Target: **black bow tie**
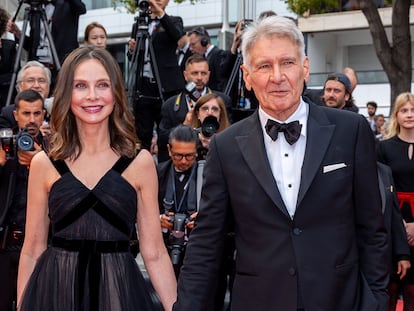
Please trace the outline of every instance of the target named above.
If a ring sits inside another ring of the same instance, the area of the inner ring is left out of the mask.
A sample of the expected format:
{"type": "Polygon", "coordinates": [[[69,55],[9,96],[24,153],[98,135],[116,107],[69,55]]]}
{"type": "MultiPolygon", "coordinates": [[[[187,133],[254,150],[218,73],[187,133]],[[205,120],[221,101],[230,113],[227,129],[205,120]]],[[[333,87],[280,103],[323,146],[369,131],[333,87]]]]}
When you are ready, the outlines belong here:
{"type": "Polygon", "coordinates": [[[298,122],[300,121],[295,121],[288,123],[282,123],[282,124],[273,120],[268,119],[266,124],[265,127],[267,133],[271,138],[274,142],[278,138],[278,134],[279,132],[283,132],[285,136],[286,141],[291,145],[293,144],[299,139],[301,131],[302,125],[298,122]]]}

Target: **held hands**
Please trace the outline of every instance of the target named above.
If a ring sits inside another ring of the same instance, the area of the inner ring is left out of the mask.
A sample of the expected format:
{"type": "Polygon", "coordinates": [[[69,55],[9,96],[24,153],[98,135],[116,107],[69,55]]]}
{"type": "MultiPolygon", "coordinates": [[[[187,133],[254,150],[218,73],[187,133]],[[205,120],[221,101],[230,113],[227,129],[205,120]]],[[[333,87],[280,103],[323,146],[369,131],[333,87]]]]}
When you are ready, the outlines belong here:
{"type": "Polygon", "coordinates": [[[46,137],[44,136],[50,136],[51,134],[51,129],[49,124],[47,123],[43,123],[39,129],[42,135],[42,136],[46,137]]]}
{"type": "Polygon", "coordinates": [[[414,245],[414,223],[408,223],[404,222],[405,227],[407,235],[408,243],[410,247],[413,247],[414,245]]]}

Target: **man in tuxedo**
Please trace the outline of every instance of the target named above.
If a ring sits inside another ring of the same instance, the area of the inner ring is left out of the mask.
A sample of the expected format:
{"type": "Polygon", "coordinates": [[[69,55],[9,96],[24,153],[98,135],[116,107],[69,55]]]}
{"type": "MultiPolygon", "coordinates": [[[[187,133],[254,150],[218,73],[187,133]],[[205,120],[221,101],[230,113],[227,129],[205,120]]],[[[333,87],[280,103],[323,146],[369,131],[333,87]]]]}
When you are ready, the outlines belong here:
{"type": "Polygon", "coordinates": [[[212,138],[204,172],[204,179],[199,212],[187,249],[178,285],[178,297],[174,307],[174,311],[205,310],[212,295],[225,233],[230,225],[234,226],[236,249],[236,272],[232,294],[232,310],[334,311],[388,311],[387,283],[389,267],[386,231],[383,223],[374,144],[371,131],[364,117],[360,115],[307,103],[301,97],[304,85],[309,77],[309,61],[304,52],[304,37],[293,21],[285,17],[272,16],[252,25],[244,32],[242,40],[243,72],[247,88],[254,90],[259,102],[259,110],[212,138]]]}
{"type": "MultiPolygon", "coordinates": [[[[154,48],[154,61],[146,50],[143,56],[144,62],[142,72],[136,72],[137,78],[137,85],[136,87],[140,94],[134,101],[134,112],[137,134],[141,142],[141,147],[145,149],[150,150],[154,126],[154,122],[158,128],[160,122],[162,101],[168,98],[179,93],[185,84],[177,59],[176,51],[180,44],[182,44],[181,38],[185,35],[183,27],[183,22],[181,17],[168,15],[165,10],[170,0],[150,0],[151,23],[148,26],[148,30],[152,44],[154,48]],[[158,67],[158,72],[161,86],[157,86],[156,75],[151,69],[155,62],[158,67]]],[[[132,27],[131,38],[129,41],[129,55],[130,60],[135,51],[136,39],[139,25],[136,21],[132,27]]]]}

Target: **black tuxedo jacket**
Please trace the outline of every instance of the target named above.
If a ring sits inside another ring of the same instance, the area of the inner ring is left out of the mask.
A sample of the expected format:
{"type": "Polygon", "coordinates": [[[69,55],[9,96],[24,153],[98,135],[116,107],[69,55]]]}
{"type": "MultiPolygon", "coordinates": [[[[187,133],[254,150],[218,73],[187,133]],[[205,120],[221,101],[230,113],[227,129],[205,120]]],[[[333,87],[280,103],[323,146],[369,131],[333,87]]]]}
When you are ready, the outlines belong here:
{"type": "Polygon", "coordinates": [[[357,114],[309,104],[305,154],[301,172],[301,181],[295,215],[291,220],[276,184],[267,157],[263,140],[263,133],[257,112],[213,137],[206,162],[201,203],[196,225],[189,242],[178,286],[178,299],[174,307],[174,311],[195,310],[206,310],[219,265],[228,219],[234,220],[236,251],[236,272],[232,295],[232,310],[241,311],[249,310],[262,311],[275,310],[296,311],[299,295],[306,311],[388,311],[388,298],[386,290],[388,282],[388,258],[386,232],[383,224],[373,137],[365,118],[357,114]]]}
{"type": "Polygon", "coordinates": [[[223,66],[227,67],[225,65],[229,58],[231,53],[220,49],[217,47],[215,45],[206,58],[208,62],[209,66],[210,74],[209,81],[208,85],[213,89],[223,92],[225,90],[227,82],[226,73],[223,66]]]}
{"type": "Polygon", "coordinates": [[[390,167],[380,162],[377,162],[378,168],[378,177],[382,204],[382,208],[384,216],[384,222],[388,233],[389,245],[389,251],[392,256],[391,261],[392,259],[391,266],[392,270],[394,273],[396,268],[395,264],[400,260],[405,259],[410,260],[410,250],[408,244],[406,232],[399,207],[399,205],[395,190],[395,185],[390,167]]]}

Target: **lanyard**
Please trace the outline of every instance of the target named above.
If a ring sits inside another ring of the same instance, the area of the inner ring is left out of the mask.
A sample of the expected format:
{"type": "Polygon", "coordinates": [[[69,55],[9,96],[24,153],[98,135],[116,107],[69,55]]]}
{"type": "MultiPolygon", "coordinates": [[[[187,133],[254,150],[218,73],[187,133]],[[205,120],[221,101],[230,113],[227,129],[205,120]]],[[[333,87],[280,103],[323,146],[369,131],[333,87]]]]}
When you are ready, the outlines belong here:
{"type": "Polygon", "coordinates": [[[184,186],[183,191],[184,189],[182,196],[178,205],[177,204],[176,190],[175,183],[175,172],[173,164],[171,167],[171,173],[173,177],[172,180],[172,185],[174,200],[176,207],[176,211],[177,213],[180,212],[183,205],[184,200],[187,196],[188,194],[189,184],[192,179],[192,178],[194,175],[195,169],[195,165],[193,164],[191,172],[189,177],[184,186]]]}

